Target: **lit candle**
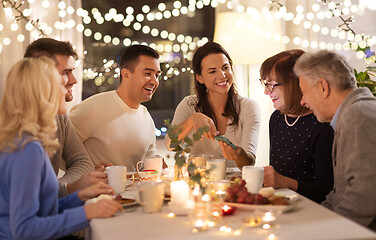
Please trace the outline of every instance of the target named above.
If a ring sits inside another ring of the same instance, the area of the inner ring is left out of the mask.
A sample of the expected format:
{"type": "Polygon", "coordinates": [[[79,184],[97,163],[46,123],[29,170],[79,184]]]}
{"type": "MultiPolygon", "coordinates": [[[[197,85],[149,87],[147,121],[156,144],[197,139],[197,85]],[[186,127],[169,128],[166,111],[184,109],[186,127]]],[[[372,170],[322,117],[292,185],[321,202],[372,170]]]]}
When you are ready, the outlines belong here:
{"type": "Polygon", "coordinates": [[[194,221],[193,232],[204,231],[206,231],[208,228],[209,222],[208,220],[204,218],[200,218],[196,216],[196,219],[194,221]]]}
{"type": "Polygon", "coordinates": [[[263,222],[266,223],[271,223],[275,221],[276,219],[276,218],[272,212],[266,212],[264,216],[262,218],[263,222]]]}
{"type": "Polygon", "coordinates": [[[228,205],[224,205],[222,209],[223,213],[224,216],[231,215],[235,212],[236,208],[234,207],[232,207],[228,205]]]}
{"type": "Polygon", "coordinates": [[[189,187],[187,183],[185,181],[181,180],[182,181],[174,181],[170,183],[171,200],[171,204],[178,205],[185,205],[186,203],[189,199],[189,187]]]}

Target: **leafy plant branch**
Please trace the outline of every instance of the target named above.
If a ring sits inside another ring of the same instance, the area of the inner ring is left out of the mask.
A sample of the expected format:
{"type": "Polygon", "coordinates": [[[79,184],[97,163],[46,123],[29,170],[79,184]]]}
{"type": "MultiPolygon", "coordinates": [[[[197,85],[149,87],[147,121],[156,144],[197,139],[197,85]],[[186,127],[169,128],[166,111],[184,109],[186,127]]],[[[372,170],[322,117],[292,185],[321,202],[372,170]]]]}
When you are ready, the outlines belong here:
{"type": "MultiPolygon", "coordinates": [[[[179,126],[171,124],[169,119],[164,120],[164,124],[167,128],[166,132],[169,137],[171,141],[170,146],[175,153],[175,164],[178,168],[182,168],[186,164],[186,160],[187,156],[191,151],[191,147],[193,147],[194,142],[200,140],[203,136],[203,134],[209,132],[210,128],[207,126],[201,127],[192,135],[193,139],[191,137],[187,136],[182,139],[179,139],[179,135],[182,130],[179,126]]],[[[191,163],[188,167],[188,171],[190,174],[190,179],[198,184],[202,193],[205,191],[206,174],[207,174],[213,169],[209,169],[205,171],[197,171],[197,167],[191,163]]]]}

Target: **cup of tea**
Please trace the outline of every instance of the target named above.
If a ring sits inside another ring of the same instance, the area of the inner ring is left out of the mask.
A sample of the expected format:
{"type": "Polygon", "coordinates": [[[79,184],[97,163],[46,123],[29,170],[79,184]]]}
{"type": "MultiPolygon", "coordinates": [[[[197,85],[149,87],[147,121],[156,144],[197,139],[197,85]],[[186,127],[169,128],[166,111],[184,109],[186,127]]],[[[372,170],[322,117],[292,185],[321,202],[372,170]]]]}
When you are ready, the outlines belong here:
{"type": "Polygon", "coordinates": [[[245,185],[249,193],[259,193],[260,189],[262,188],[264,175],[264,168],[260,167],[252,166],[244,166],[242,169],[242,180],[243,178],[246,182],[246,185],[245,185]]]}
{"type": "Polygon", "coordinates": [[[112,187],[116,194],[122,193],[124,192],[126,187],[127,173],[127,167],[125,166],[108,166],[110,167],[106,167],[107,176],[109,185],[112,187]]]}
{"type": "Polygon", "coordinates": [[[137,192],[135,196],[136,200],[142,207],[142,211],[145,213],[155,213],[160,212],[163,204],[164,198],[164,191],[165,185],[161,182],[146,182],[148,183],[144,183],[140,184],[137,192]]]}
{"type": "Polygon", "coordinates": [[[143,160],[138,162],[136,166],[137,172],[141,172],[140,171],[142,168],[141,166],[143,165],[143,170],[156,170],[160,173],[162,173],[163,165],[163,157],[158,155],[153,156],[147,157],[143,160]]]}

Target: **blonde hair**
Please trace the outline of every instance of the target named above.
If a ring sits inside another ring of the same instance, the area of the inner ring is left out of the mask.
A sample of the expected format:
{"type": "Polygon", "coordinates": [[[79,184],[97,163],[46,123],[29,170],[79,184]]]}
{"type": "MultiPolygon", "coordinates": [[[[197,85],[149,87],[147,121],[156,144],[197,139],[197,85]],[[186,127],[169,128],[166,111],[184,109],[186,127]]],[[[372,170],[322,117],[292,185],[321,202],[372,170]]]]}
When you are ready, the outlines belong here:
{"type": "Polygon", "coordinates": [[[20,148],[18,147],[19,143],[22,149],[25,144],[34,140],[40,141],[45,151],[51,156],[55,152],[59,145],[56,135],[56,117],[59,104],[61,78],[58,73],[54,62],[46,57],[36,59],[26,58],[19,61],[12,67],[7,76],[4,92],[0,104],[0,151],[12,152],[20,148]],[[32,136],[25,139],[21,142],[24,134],[32,136]]]}

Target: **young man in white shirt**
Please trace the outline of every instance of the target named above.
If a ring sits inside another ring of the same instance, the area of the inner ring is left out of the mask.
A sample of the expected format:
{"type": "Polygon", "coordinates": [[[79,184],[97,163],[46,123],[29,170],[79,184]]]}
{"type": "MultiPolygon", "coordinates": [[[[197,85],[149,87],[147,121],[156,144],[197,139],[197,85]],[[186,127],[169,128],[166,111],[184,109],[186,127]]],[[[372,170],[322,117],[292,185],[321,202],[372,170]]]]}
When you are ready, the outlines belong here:
{"type": "Polygon", "coordinates": [[[111,91],[94,95],[81,103],[73,107],[69,115],[74,126],[77,134],[85,146],[94,164],[107,161],[114,165],[122,165],[127,166],[128,171],[135,171],[137,162],[142,160],[148,156],[152,156],[156,154],[156,148],[155,127],[154,122],[146,108],[141,103],[151,100],[154,93],[159,85],[159,77],[161,73],[159,61],[159,54],[150,47],[142,45],[134,45],[125,49],[122,53],[119,64],[121,71],[120,83],[116,91],[111,91]]]}

